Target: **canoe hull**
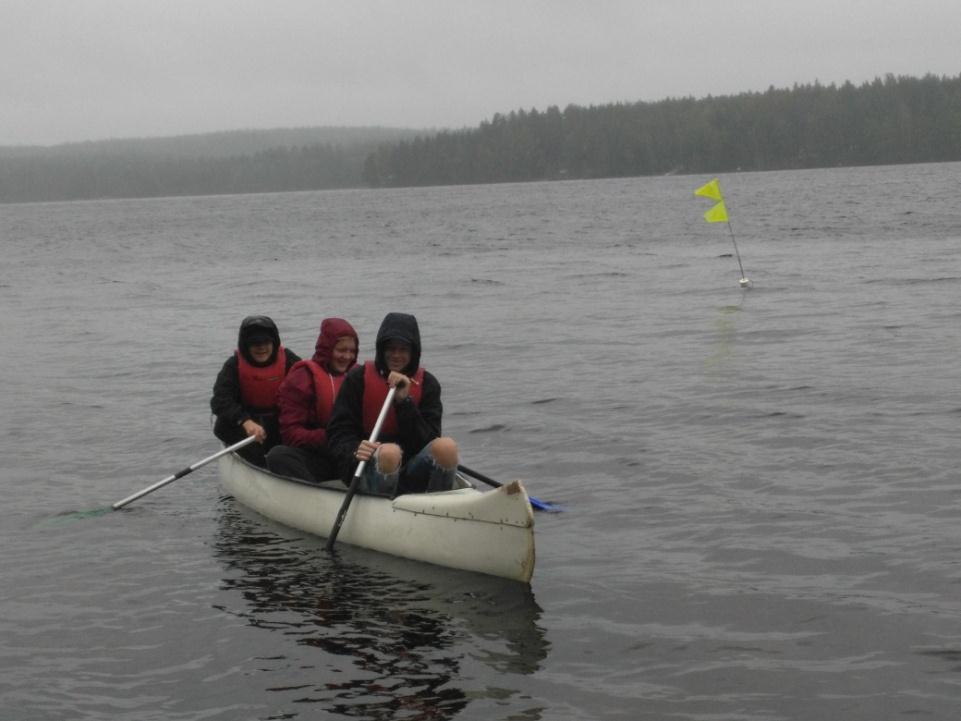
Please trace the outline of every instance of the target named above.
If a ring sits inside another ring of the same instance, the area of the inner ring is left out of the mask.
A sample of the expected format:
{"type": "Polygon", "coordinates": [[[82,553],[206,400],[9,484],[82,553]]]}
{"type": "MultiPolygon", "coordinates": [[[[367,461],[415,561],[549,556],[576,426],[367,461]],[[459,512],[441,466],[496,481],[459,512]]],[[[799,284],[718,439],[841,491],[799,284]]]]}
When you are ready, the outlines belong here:
{"type": "MultiPolygon", "coordinates": [[[[514,482],[487,492],[466,488],[439,493],[403,495],[393,499],[355,494],[338,536],[337,541],[410,559],[527,582],[533,573],[534,559],[533,515],[527,494],[520,482],[514,482]]],[[[279,523],[322,537],[328,536],[344,498],[344,489],[320,487],[273,474],[247,463],[234,454],[226,454],[219,462],[221,484],[238,502],[279,523]]]]}

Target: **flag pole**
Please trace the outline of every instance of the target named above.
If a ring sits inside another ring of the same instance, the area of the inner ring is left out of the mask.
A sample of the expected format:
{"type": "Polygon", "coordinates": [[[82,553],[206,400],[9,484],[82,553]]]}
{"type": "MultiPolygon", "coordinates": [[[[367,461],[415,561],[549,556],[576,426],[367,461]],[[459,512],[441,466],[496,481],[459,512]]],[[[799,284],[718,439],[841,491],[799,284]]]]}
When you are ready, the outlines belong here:
{"type": "Polygon", "coordinates": [[[737,246],[734,233],[730,222],[728,219],[727,224],[731,238],[740,271],[740,276],[739,283],[742,288],[747,288],[750,284],[750,280],[746,277],[741,260],[737,246]]]}
{"type": "Polygon", "coordinates": [[[739,282],[740,288],[749,288],[752,282],[746,277],[743,267],[732,226],[729,219],[725,202],[721,192],[718,179],[715,178],[694,191],[694,195],[710,198],[716,201],[716,205],[704,213],[704,219],[709,223],[726,222],[733,245],[741,276],[739,282]]]}

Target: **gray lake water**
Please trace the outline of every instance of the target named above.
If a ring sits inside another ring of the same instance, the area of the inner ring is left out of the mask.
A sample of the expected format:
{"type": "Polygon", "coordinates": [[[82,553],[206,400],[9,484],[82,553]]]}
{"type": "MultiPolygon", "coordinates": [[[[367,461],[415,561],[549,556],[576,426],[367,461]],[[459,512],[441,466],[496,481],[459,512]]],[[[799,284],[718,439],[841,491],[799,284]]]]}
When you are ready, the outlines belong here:
{"type": "Polygon", "coordinates": [[[692,177],[0,206],[2,533],[0,608],[0,719],[148,721],[264,719],[670,719],[708,721],[954,719],[961,699],[961,164],[932,165],[728,175],[720,177],[750,288],[742,291],[728,228],[701,219],[711,202],[692,193],[710,177],[692,177]],[[537,565],[531,587],[344,547],[331,558],[322,542],[261,519],[223,495],[210,465],[116,513],[108,505],[216,451],[207,405],[215,373],[232,350],[241,317],[262,312],[277,320],[286,345],[309,356],[321,317],[343,315],[359,329],[363,356],[369,356],[378,323],[389,310],[412,312],[421,320],[425,364],[444,384],[445,431],[459,439],[464,463],[502,481],[520,477],[536,497],[566,505],[566,513],[536,515],[537,565]]]}

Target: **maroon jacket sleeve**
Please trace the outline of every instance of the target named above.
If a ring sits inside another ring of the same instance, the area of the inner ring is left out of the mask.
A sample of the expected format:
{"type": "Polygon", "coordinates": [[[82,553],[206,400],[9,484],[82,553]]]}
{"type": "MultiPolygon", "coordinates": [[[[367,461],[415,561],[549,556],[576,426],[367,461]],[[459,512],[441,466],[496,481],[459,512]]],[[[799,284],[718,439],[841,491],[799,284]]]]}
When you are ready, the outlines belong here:
{"type": "Polygon", "coordinates": [[[327,433],[317,420],[313,374],[308,367],[301,366],[291,371],[280,386],[278,393],[279,423],[283,445],[312,449],[327,448],[327,433]]]}

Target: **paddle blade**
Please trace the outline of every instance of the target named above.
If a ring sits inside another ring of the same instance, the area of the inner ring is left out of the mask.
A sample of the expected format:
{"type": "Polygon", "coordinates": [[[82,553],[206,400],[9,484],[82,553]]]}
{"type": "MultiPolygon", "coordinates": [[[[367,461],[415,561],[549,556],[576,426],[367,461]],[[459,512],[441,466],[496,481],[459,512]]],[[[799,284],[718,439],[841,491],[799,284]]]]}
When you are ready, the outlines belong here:
{"type": "Polygon", "coordinates": [[[41,527],[53,525],[100,516],[110,513],[113,509],[110,507],[105,507],[88,510],[72,511],[66,511],[59,513],[52,517],[47,518],[40,521],[34,525],[41,527]]]}
{"type": "Polygon", "coordinates": [[[542,501],[534,497],[529,496],[529,501],[533,509],[535,510],[553,513],[565,512],[567,509],[560,505],[542,501]]]}

